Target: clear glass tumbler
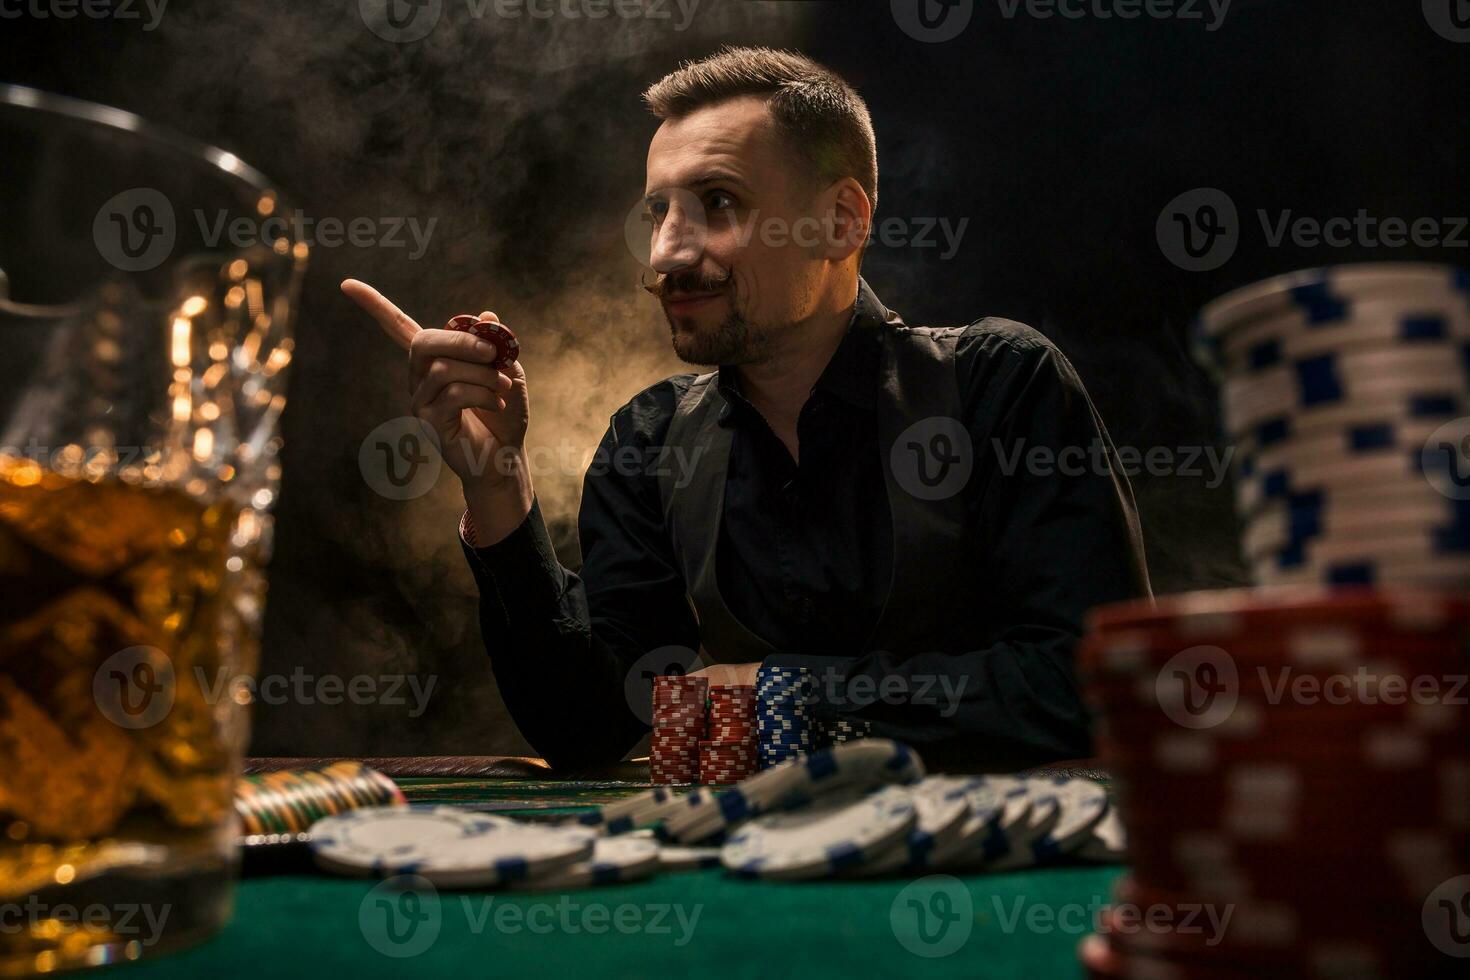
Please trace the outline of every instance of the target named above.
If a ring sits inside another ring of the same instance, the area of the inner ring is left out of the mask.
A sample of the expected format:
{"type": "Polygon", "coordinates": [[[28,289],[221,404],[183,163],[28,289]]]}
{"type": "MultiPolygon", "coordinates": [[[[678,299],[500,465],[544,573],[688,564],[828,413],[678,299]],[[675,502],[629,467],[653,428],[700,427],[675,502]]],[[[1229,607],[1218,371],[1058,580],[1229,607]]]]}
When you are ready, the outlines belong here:
{"type": "Polygon", "coordinates": [[[292,236],[282,199],[264,177],[229,153],[168,134],[127,112],[13,86],[0,86],[0,467],[0,976],[67,969],[147,956],[198,941],[228,921],[232,907],[235,824],[232,795],[248,733],[247,702],[236,679],[254,672],[281,444],[276,431],[293,344],[288,330],[308,251],[292,236]]]}

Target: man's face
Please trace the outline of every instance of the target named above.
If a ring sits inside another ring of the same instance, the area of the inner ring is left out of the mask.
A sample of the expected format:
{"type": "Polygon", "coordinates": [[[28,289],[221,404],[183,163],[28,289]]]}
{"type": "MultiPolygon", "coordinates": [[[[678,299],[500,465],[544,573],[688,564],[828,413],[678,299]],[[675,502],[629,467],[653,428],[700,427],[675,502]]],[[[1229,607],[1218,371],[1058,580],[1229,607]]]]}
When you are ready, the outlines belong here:
{"type": "Polygon", "coordinates": [[[663,122],[649,146],[645,203],[652,228],[651,265],[660,278],[655,289],[670,325],[674,350],[683,361],[696,364],[746,364],[764,360],[782,331],[811,315],[822,270],[819,247],[827,235],[813,221],[818,192],[796,152],[781,142],[762,98],[739,97],[663,122]]]}

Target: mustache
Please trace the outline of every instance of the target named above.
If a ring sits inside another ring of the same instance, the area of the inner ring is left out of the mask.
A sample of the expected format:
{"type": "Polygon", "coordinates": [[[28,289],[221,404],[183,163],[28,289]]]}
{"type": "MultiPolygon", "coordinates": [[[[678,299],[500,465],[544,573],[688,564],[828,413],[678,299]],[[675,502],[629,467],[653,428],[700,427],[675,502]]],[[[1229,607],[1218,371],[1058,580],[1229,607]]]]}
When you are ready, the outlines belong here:
{"type": "Polygon", "coordinates": [[[641,288],[662,301],[673,294],[696,293],[714,293],[723,291],[733,279],[733,270],[726,271],[723,275],[709,276],[693,270],[685,272],[672,273],[657,277],[652,283],[645,281],[646,274],[640,273],[639,283],[641,288]]]}

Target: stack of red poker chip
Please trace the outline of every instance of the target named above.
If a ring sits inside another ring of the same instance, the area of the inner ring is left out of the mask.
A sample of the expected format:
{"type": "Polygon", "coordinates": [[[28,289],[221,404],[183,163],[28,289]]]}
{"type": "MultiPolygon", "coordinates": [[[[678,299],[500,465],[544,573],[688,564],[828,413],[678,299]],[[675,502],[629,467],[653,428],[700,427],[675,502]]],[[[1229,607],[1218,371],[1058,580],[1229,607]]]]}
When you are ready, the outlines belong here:
{"type": "Polygon", "coordinates": [[[697,782],[700,757],[700,743],[706,734],[706,702],[708,683],[706,678],[680,675],[656,676],[653,688],[653,729],[650,750],[651,782],[658,784],[693,784],[697,782]]]}
{"type": "Polygon", "coordinates": [[[1118,605],[1094,611],[1081,657],[1088,695],[1097,719],[1101,755],[1113,774],[1134,871],[1120,882],[1103,936],[1085,942],[1080,956],[1093,977],[1156,975],[1202,978],[1229,975],[1352,978],[1463,976],[1470,936],[1470,708],[1465,704],[1470,598],[1409,592],[1237,590],[1118,605]]]}
{"type": "Polygon", "coordinates": [[[715,685],[709,689],[709,738],[700,743],[700,782],[707,784],[732,784],[754,775],[757,770],[756,709],[756,689],[749,685],[715,685]]]}

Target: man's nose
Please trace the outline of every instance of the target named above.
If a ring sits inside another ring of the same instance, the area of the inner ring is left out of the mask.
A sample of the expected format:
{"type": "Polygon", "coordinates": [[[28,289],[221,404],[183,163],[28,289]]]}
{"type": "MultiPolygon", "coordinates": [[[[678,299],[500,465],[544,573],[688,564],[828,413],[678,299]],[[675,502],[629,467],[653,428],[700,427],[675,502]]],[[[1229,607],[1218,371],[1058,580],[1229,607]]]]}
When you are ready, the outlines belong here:
{"type": "Polygon", "coordinates": [[[654,271],[661,274],[668,274],[680,269],[698,265],[704,253],[708,239],[708,230],[704,213],[696,202],[690,203],[676,201],[671,203],[664,219],[654,231],[649,263],[654,271]]]}

